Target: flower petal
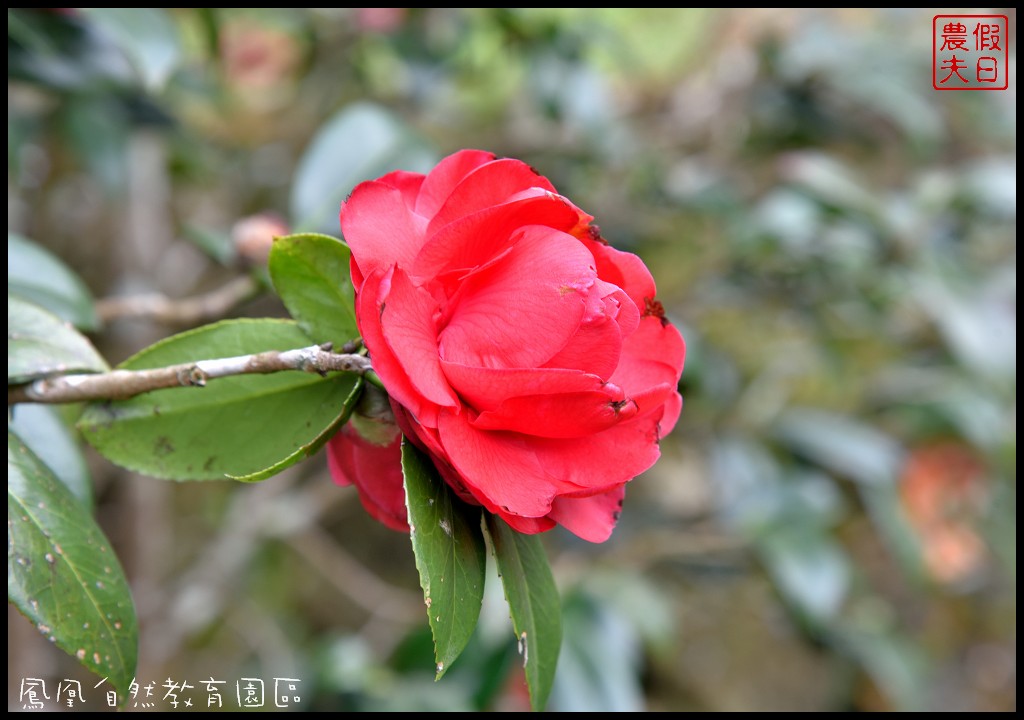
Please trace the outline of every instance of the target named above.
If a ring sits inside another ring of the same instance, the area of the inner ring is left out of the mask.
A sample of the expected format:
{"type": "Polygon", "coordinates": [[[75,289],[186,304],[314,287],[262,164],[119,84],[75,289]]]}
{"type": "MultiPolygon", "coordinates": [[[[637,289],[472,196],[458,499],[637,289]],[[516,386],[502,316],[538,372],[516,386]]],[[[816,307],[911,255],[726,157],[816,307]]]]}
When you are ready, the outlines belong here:
{"type": "Polygon", "coordinates": [[[428,237],[410,270],[414,276],[434,278],[444,281],[446,275],[454,273],[461,277],[489,262],[509,247],[512,234],[525,225],[543,225],[567,232],[576,221],[574,212],[559,198],[544,192],[540,196],[526,197],[483,209],[470,215],[456,219],[428,237]]]}
{"type": "Polygon", "coordinates": [[[621,485],[609,491],[592,496],[579,498],[561,497],[555,499],[549,517],[583,540],[598,543],[606,541],[614,529],[622,509],[625,491],[625,486],[621,485]]]}
{"type": "Polygon", "coordinates": [[[408,268],[422,246],[425,219],[411,212],[407,206],[402,190],[380,181],[370,181],[359,184],[341,208],[340,216],[343,235],[352,252],[352,257],[364,277],[379,269],[386,269],[396,264],[408,268]]]}
{"type": "Polygon", "coordinates": [[[356,296],[356,314],[364,344],[368,350],[374,370],[384,383],[390,396],[407,409],[411,414],[422,422],[436,423],[437,406],[426,402],[420,393],[413,385],[400,361],[385,338],[380,320],[382,305],[386,304],[386,298],[391,286],[393,270],[384,271],[376,270],[367,277],[356,296]]]}
{"type": "Polygon", "coordinates": [[[618,365],[622,344],[622,338],[618,326],[615,321],[606,317],[602,317],[582,324],[562,349],[544,363],[543,367],[554,368],[565,368],[575,370],[605,378],[610,378],[618,365]]]}
{"type": "Polygon", "coordinates": [[[431,235],[457,219],[505,202],[518,193],[535,187],[555,194],[555,189],[548,180],[521,161],[512,159],[500,159],[482,165],[471,172],[456,186],[437,213],[431,218],[426,234],[431,235]]]}
{"type": "Polygon", "coordinates": [[[652,466],[661,454],[658,445],[659,436],[659,423],[664,413],[662,406],[658,406],[650,411],[598,433],[580,438],[564,439],[533,438],[529,444],[532,452],[548,474],[557,479],[557,495],[576,495],[605,490],[632,479],[652,466]]]}
{"type": "Polygon", "coordinates": [[[645,298],[655,298],[656,287],[652,275],[642,260],[634,254],[616,249],[601,241],[583,237],[582,242],[588,247],[594,256],[599,278],[623,289],[639,308],[645,308],[645,298]]]}
{"type": "Polygon", "coordinates": [[[683,402],[681,395],[676,390],[666,399],[664,407],[664,413],[659,423],[659,437],[666,437],[674,428],[680,416],[683,402]]]}
{"type": "Polygon", "coordinates": [[[537,534],[551,529],[556,525],[555,521],[548,517],[528,518],[500,511],[496,514],[503,519],[513,530],[525,534],[537,534]]]}
{"type": "MultiPolygon", "coordinates": [[[[509,397],[558,393],[599,391],[608,384],[599,377],[575,370],[538,368],[490,368],[473,366],[441,360],[442,369],[454,389],[463,400],[479,411],[493,410],[509,397]]],[[[609,391],[621,394],[621,390],[614,388],[609,391]]]]}
{"type": "Polygon", "coordinates": [[[400,435],[389,445],[377,445],[362,438],[350,424],[346,424],[327,444],[328,467],[335,482],[340,485],[355,484],[364,507],[371,516],[392,529],[402,532],[409,532],[402,470],[401,466],[400,435]]]}
{"type": "Polygon", "coordinates": [[[435,317],[437,302],[431,294],[422,288],[415,287],[401,268],[396,268],[392,276],[390,291],[380,302],[380,322],[384,337],[413,387],[427,400],[441,406],[456,407],[460,404],[440,367],[435,317]]]}
{"type": "Polygon", "coordinates": [[[558,439],[532,437],[516,433],[481,430],[473,427],[465,412],[457,416],[446,410],[439,414],[438,431],[445,453],[473,496],[491,512],[503,511],[527,517],[539,517],[548,513],[554,498],[561,495],[578,496],[606,491],[632,479],[652,466],[661,454],[657,442],[663,409],[659,407],[652,411],[598,433],[580,438],[558,439]]]}
{"type": "Polygon", "coordinates": [[[381,177],[376,181],[395,188],[399,190],[406,205],[410,212],[416,212],[416,207],[425,179],[424,174],[400,170],[396,170],[381,177]]]}
{"type": "Polygon", "coordinates": [[[501,261],[469,278],[452,301],[448,322],[439,335],[440,356],[447,361],[482,367],[534,367],[544,362],[565,345],[576,331],[586,309],[586,297],[595,280],[592,259],[580,243],[569,235],[540,226],[529,226],[519,233],[511,250],[501,261]]]}
{"type": "Polygon", "coordinates": [[[511,397],[505,400],[497,409],[481,413],[471,424],[476,428],[484,430],[502,430],[549,438],[577,438],[605,430],[620,422],[628,420],[637,414],[637,404],[630,399],[623,398],[620,391],[617,397],[607,390],[616,386],[605,386],[605,391],[540,395],[511,397]]]}
{"type": "Polygon", "coordinates": [[[558,477],[549,473],[534,453],[532,440],[518,434],[478,430],[471,425],[465,413],[459,415],[443,410],[438,417],[438,432],[446,454],[455,470],[460,474],[467,488],[481,504],[492,513],[505,512],[526,517],[541,517],[547,514],[558,489],[558,477]]]}
{"type": "Polygon", "coordinates": [[[598,280],[588,297],[587,311],[577,332],[561,350],[544,363],[544,367],[575,369],[609,379],[619,364],[623,340],[636,330],[639,320],[639,311],[629,297],[619,287],[598,280]]]}
{"type": "Polygon", "coordinates": [[[496,159],[493,153],[477,150],[465,149],[443,158],[429,173],[422,184],[415,208],[416,212],[425,217],[434,217],[458,184],[470,173],[477,168],[496,159]]]}
{"type": "Polygon", "coordinates": [[[677,328],[654,315],[649,315],[641,319],[638,329],[624,342],[622,353],[618,367],[610,379],[623,387],[627,394],[634,395],[647,388],[664,383],[676,386],[680,378],[685,358],[685,344],[677,328]]]}

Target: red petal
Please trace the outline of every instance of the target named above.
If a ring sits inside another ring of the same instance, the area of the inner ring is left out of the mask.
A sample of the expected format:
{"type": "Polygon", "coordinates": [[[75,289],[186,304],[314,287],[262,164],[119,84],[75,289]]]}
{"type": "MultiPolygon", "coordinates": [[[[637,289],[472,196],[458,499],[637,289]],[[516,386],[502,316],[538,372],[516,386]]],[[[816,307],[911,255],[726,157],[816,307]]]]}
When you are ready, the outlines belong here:
{"type": "Polygon", "coordinates": [[[422,185],[415,209],[420,215],[430,218],[436,214],[458,184],[471,172],[477,168],[496,159],[494,154],[478,150],[466,150],[459,151],[443,159],[430,171],[422,185]]]}
{"type": "Polygon", "coordinates": [[[483,165],[470,172],[454,189],[436,214],[431,219],[426,232],[431,235],[457,219],[506,202],[519,192],[535,188],[555,193],[554,188],[548,180],[520,161],[512,159],[500,159],[483,165]]]}
{"type": "Polygon", "coordinates": [[[443,359],[472,366],[495,367],[535,367],[553,356],[575,333],[585,312],[587,295],[595,280],[591,257],[575,238],[548,228],[529,226],[519,233],[511,252],[491,267],[469,278],[452,301],[451,314],[446,327],[440,333],[440,352],[443,359]]]}
{"type": "Polygon", "coordinates": [[[384,383],[390,396],[421,421],[436,423],[437,407],[431,403],[427,403],[411,382],[404,368],[386,340],[380,323],[381,307],[390,288],[393,271],[385,272],[378,270],[368,276],[356,296],[356,306],[357,318],[363,341],[369,352],[374,370],[384,383]]]}
{"type": "Polygon", "coordinates": [[[609,538],[617,522],[622,508],[625,491],[624,485],[607,492],[587,497],[577,498],[559,497],[553,503],[549,517],[582,539],[595,543],[604,542],[609,538]]]}
{"type": "Polygon", "coordinates": [[[619,288],[606,282],[598,281],[588,299],[587,311],[577,333],[571,338],[565,347],[544,363],[544,367],[576,369],[605,378],[611,377],[619,363],[623,339],[635,331],[639,322],[639,311],[629,297],[619,288]]]}
{"type": "Polygon", "coordinates": [[[605,378],[610,378],[618,365],[622,344],[622,338],[617,324],[612,319],[602,318],[581,324],[577,331],[563,348],[542,365],[546,368],[563,368],[575,370],[605,378]]]}
{"type": "Polygon", "coordinates": [[[327,444],[328,466],[334,481],[340,485],[355,484],[364,507],[370,515],[388,527],[401,532],[409,532],[401,463],[400,434],[390,445],[382,446],[371,443],[362,438],[350,424],[346,424],[327,444]]]}
{"type": "Polygon", "coordinates": [[[555,497],[562,495],[577,496],[607,491],[630,480],[652,466],[659,457],[658,438],[662,409],[658,408],[644,416],[620,423],[605,431],[575,439],[555,439],[532,437],[516,433],[480,430],[472,426],[464,413],[458,416],[443,410],[439,416],[438,433],[447,458],[464,480],[466,488],[491,512],[502,511],[526,517],[539,517],[547,514],[555,497]]]}
{"type": "Polygon", "coordinates": [[[547,514],[559,486],[557,475],[548,473],[533,451],[533,440],[517,434],[476,430],[470,424],[464,413],[458,416],[444,410],[439,414],[438,431],[447,458],[463,478],[467,489],[491,512],[502,511],[526,517],[541,517],[547,514]]]}
{"type": "MultiPolygon", "coordinates": [[[[636,403],[639,415],[645,415],[658,410],[659,416],[663,415],[664,406],[671,401],[673,396],[679,397],[675,386],[664,382],[633,394],[629,397],[636,403]]],[[[659,437],[663,437],[668,431],[660,432],[659,437]]]]}
{"type": "Polygon", "coordinates": [[[428,237],[412,268],[412,274],[418,277],[429,277],[443,280],[446,274],[455,273],[462,276],[481,268],[509,247],[514,231],[526,225],[542,225],[567,232],[575,222],[575,213],[559,198],[545,193],[540,196],[521,198],[514,201],[488,207],[465,217],[460,217],[428,237]]]}
{"type": "Polygon", "coordinates": [[[380,302],[380,322],[384,336],[395,357],[414,388],[427,400],[441,406],[457,407],[459,403],[440,367],[437,333],[434,317],[438,302],[424,289],[415,287],[401,268],[396,268],[392,276],[390,291],[380,302]]]}
{"type": "Polygon", "coordinates": [[[395,264],[405,267],[410,265],[421,248],[426,220],[412,213],[407,206],[401,190],[379,181],[361,182],[341,208],[341,225],[344,238],[352,251],[352,256],[364,277],[379,269],[386,269],[395,264]]]}
{"type": "Polygon", "coordinates": [[[556,522],[548,517],[532,518],[527,518],[499,511],[497,515],[503,519],[512,529],[524,534],[535,534],[547,531],[551,529],[555,526],[556,522]]]}
{"type": "Polygon", "coordinates": [[[634,254],[618,250],[603,243],[586,238],[581,241],[590,249],[595,259],[598,275],[601,279],[619,287],[630,297],[638,308],[645,308],[645,298],[654,298],[656,289],[654,280],[649,270],[641,259],[634,254]]]}
{"type": "Polygon", "coordinates": [[[660,406],[649,412],[592,435],[571,439],[553,439],[539,438],[531,439],[530,449],[549,475],[558,479],[557,495],[575,495],[605,490],[628,481],[651,467],[659,457],[659,423],[664,413],[660,406]]]}
{"type": "Polygon", "coordinates": [[[396,170],[377,179],[378,182],[391,186],[399,190],[407,207],[410,212],[415,212],[417,204],[425,178],[424,174],[400,170],[396,170]]]}
{"type": "Polygon", "coordinates": [[[660,437],[665,437],[673,430],[680,416],[683,402],[681,396],[678,392],[674,392],[665,400],[664,414],[659,423],[659,431],[660,437]]]}
{"type": "Polygon", "coordinates": [[[417,447],[431,455],[436,459],[444,457],[444,451],[437,434],[436,427],[426,426],[417,421],[405,407],[400,404],[392,396],[391,403],[396,421],[403,435],[416,445],[417,447]]]}
{"type": "MultiPolygon", "coordinates": [[[[517,368],[513,369],[474,367],[442,360],[442,368],[453,388],[463,399],[479,411],[493,410],[509,397],[558,393],[587,392],[600,390],[607,385],[600,377],[575,370],[539,368],[517,368]]],[[[609,391],[621,396],[621,390],[614,386],[609,391]]]]}
{"type": "Polygon", "coordinates": [[[576,438],[602,431],[616,424],[630,419],[637,414],[636,402],[606,392],[568,393],[513,397],[505,400],[496,410],[482,412],[472,423],[473,427],[483,430],[502,430],[549,438],[576,438]]]}
{"type": "Polygon", "coordinates": [[[362,272],[358,267],[354,257],[350,257],[350,274],[353,287],[357,289],[361,288],[365,280],[364,274],[362,272]]]}
{"type": "Polygon", "coordinates": [[[635,395],[643,390],[666,382],[674,387],[679,383],[685,359],[685,344],[679,331],[673,325],[664,323],[657,316],[648,316],[641,319],[638,329],[624,343],[619,365],[611,380],[623,387],[627,394],[635,395]]]}

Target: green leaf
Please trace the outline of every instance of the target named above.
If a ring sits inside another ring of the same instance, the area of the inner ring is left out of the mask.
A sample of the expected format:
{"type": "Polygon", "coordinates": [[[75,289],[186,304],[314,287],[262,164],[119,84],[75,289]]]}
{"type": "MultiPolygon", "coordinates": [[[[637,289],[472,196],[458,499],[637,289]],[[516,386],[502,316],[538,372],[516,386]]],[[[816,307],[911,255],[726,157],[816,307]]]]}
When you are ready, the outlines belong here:
{"type": "Polygon", "coordinates": [[[85,507],[91,509],[93,504],[92,483],[88,468],[75,437],[56,409],[43,404],[24,403],[10,408],[9,430],[15,432],[26,446],[42,461],[85,507]]]}
{"type": "Polygon", "coordinates": [[[505,593],[524,666],[533,711],[543,711],[551,692],[562,640],[561,609],[559,596],[540,536],[517,533],[497,516],[485,513],[487,526],[505,593]]]}
{"type": "Polygon", "coordinates": [[[292,227],[302,230],[336,231],[338,227],[338,211],[341,203],[359,182],[375,178],[395,169],[426,172],[436,163],[436,155],[413,132],[382,107],[371,103],[355,103],[341,110],[321,128],[300,160],[297,168],[290,201],[292,227]]]}
{"type": "Polygon", "coordinates": [[[51,252],[36,243],[17,234],[8,233],[8,286],[9,292],[35,303],[81,329],[88,330],[97,329],[98,323],[91,294],[81,278],[51,252]]]}
{"type": "MultiPolygon", "coordinates": [[[[129,400],[91,404],[78,423],[87,441],[112,462],[158,478],[205,480],[231,478],[250,481],[263,479],[317,451],[346,420],[359,394],[361,379],[349,373],[324,377],[304,372],[279,372],[265,375],[247,375],[213,379],[204,388],[189,387],[158,390],[129,400]]],[[[121,364],[120,369],[145,369],[220,357],[231,357],[264,351],[294,349],[310,345],[310,339],[291,321],[267,319],[235,319],[209,325],[168,338],[144,350],[121,364]]]]}
{"type": "Polygon", "coordinates": [[[108,369],[107,364],[87,339],[58,317],[38,306],[9,294],[8,299],[8,384],[16,384],[59,373],[84,372],[102,372],[108,369]]]}
{"type": "Polygon", "coordinates": [[[8,585],[9,601],[33,623],[39,631],[97,675],[107,678],[124,695],[134,675],[137,661],[138,628],[130,590],[119,563],[108,542],[88,511],[53,474],[10,430],[8,436],[8,585]]]}
{"type": "Polygon", "coordinates": [[[176,26],[165,10],[154,8],[90,8],[84,10],[89,18],[109,36],[126,55],[149,90],[160,90],[181,58],[182,51],[176,26]]]}
{"type": "Polygon", "coordinates": [[[437,679],[443,676],[468,643],[478,622],[482,602],[486,567],[486,551],[480,524],[480,510],[459,501],[438,475],[431,461],[407,441],[402,442],[402,462],[412,543],[434,640],[437,679]]]}
{"type": "Polygon", "coordinates": [[[291,235],[275,239],[269,257],[269,271],[275,288],[291,315],[315,342],[332,342],[338,348],[360,336],[354,309],[354,291],[350,278],[350,251],[344,243],[330,236],[309,233],[291,235]]]}

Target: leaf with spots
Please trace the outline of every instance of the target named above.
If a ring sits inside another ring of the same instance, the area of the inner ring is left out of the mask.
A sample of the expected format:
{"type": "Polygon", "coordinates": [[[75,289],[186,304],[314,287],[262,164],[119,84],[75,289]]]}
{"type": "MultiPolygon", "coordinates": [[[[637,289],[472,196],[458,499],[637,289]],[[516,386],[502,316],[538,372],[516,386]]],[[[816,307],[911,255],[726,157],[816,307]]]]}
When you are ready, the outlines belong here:
{"type": "MultiPolygon", "coordinates": [[[[359,376],[343,372],[325,377],[298,371],[258,375],[242,375],[211,380],[205,387],[186,387],[157,390],[123,401],[92,403],[77,424],[87,441],[108,459],[126,468],[160,478],[178,480],[214,480],[231,478],[248,481],[262,480],[316,452],[347,419],[362,387],[359,376]]],[[[266,351],[295,349],[312,344],[307,335],[292,321],[268,319],[231,319],[181,333],[150,346],[117,367],[128,369],[146,369],[221,357],[231,357],[266,351]]]]}
{"type": "Polygon", "coordinates": [[[532,708],[536,711],[543,711],[551,692],[562,642],[561,606],[558,591],[540,537],[516,532],[497,516],[486,514],[487,527],[511,616],[526,677],[532,708]]]}
{"type": "Polygon", "coordinates": [[[412,544],[434,641],[436,668],[436,679],[440,679],[463,650],[473,634],[481,611],[486,567],[486,550],[480,522],[480,508],[470,506],[459,500],[439,476],[430,459],[406,441],[402,443],[402,463],[412,544]]]}
{"type": "Polygon", "coordinates": [[[88,510],[10,430],[8,436],[8,598],[45,636],[95,674],[108,679],[123,697],[136,670],[138,637],[137,621],[129,587],[116,555],[88,510]]]}

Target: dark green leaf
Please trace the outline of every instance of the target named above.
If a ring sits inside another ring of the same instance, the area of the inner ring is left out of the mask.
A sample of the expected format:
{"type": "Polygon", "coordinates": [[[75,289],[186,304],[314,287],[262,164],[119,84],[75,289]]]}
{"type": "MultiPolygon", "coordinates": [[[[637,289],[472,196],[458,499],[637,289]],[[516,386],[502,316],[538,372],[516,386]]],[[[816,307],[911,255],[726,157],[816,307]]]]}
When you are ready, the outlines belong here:
{"type": "Polygon", "coordinates": [[[359,182],[372,179],[396,169],[426,172],[436,163],[435,154],[401,122],[380,106],[369,103],[357,103],[344,108],[321,128],[299,162],[292,188],[290,204],[292,225],[297,229],[336,232],[338,227],[338,211],[341,203],[359,182]]]}
{"type": "Polygon", "coordinates": [[[437,679],[443,676],[468,643],[477,624],[482,603],[486,565],[486,551],[480,524],[480,510],[459,501],[438,475],[431,461],[406,441],[402,443],[402,462],[412,543],[434,640],[437,679]]]}
{"type": "Polygon", "coordinates": [[[544,709],[551,691],[562,641],[561,611],[560,599],[540,536],[517,533],[497,516],[485,514],[489,534],[508,603],[515,633],[518,641],[533,710],[540,711],[544,709]]]}
{"type": "Polygon", "coordinates": [[[76,439],[55,408],[44,404],[24,403],[10,408],[9,430],[15,432],[22,441],[54,474],[84,506],[91,509],[93,502],[91,476],[76,439]]]}
{"type": "Polygon", "coordinates": [[[39,631],[93,672],[108,679],[121,694],[126,693],[135,672],[137,658],[138,628],[129,588],[120,565],[108,542],[88,511],[29,449],[9,430],[8,442],[8,600],[25,615],[39,631]]]}
{"type": "Polygon", "coordinates": [[[81,279],[57,257],[38,244],[19,235],[8,233],[8,286],[9,292],[35,303],[81,329],[94,330],[98,324],[91,294],[81,279]]]}
{"type": "Polygon", "coordinates": [[[102,372],[108,370],[108,366],[89,341],[61,319],[36,305],[9,294],[8,299],[8,384],[26,382],[38,378],[59,373],[82,372],[102,372]]]}
{"type": "Polygon", "coordinates": [[[315,342],[332,342],[337,348],[360,336],[354,309],[354,292],[350,278],[350,252],[346,245],[333,237],[311,233],[291,235],[275,239],[269,257],[269,271],[275,288],[291,315],[315,342]]]}
{"type": "MultiPolygon", "coordinates": [[[[342,374],[325,377],[298,371],[216,378],[202,388],[189,387],[160,390],[123,401],[90,404],[78,424],[86,439],[107,458],[122,466],[160,478],[208,480],[229,477],[245,480],[261,480],[317,451],[348,417],[362,381],[355,375],[342,374]]],[[[231,357],[264,351],[300,348],[311,342],[293,321],[239,319],[225,321],[176,335],[144,350],[118,366],[127,369],[143,369],[221,357],[231,357]]]]}
{"type": "Polygon", "coordinates": [[[154,8],[90,8],[85,11],[91,21],[110,37],[125,54],[136,70],[146,87],[151,90],[159,90],[166,83],[182,54],[177,28],[165,10],[154,8]]]}

